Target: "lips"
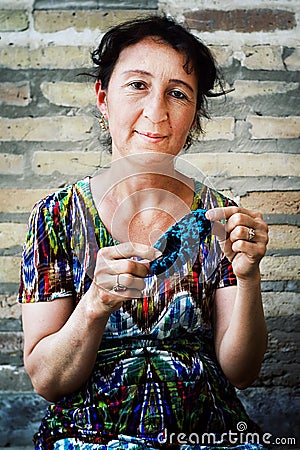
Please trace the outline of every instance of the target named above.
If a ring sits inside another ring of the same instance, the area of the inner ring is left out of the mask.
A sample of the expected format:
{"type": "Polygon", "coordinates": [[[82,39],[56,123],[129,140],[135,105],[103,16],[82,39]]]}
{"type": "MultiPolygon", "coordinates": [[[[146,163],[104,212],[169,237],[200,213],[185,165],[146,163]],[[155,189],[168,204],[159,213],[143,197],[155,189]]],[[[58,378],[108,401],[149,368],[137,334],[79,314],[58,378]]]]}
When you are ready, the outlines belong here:
{"type": "Polygon", "coordinates": [[[136,129],[136,133],[142,138],[149,141],[155,142],[159,142],[167,137],[167,136],[162,134],[149,132],[145,131],[137,131],[136,129]]]}

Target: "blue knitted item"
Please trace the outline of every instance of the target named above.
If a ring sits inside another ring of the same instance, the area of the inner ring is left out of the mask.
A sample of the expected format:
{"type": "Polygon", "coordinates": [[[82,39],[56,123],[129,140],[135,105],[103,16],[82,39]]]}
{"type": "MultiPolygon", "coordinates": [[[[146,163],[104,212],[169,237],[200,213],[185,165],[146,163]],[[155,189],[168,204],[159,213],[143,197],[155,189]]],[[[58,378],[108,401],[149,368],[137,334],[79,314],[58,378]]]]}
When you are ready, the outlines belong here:
{"type": "Polygon", "coordinates": [[[153,246],[162,252],[162,256],[154,260],[150,263],[150,267],[152,275],[159,275],[163,273],[167,276],[173,274],[178,271],[180,272],[182,267],[188,261],[192,261],[194,263],[199,251],[199,246],[211,231],[211,223],[205,216],[206,209],[197,209],[190,212],[168,229],[164,234],[153,246]]]}

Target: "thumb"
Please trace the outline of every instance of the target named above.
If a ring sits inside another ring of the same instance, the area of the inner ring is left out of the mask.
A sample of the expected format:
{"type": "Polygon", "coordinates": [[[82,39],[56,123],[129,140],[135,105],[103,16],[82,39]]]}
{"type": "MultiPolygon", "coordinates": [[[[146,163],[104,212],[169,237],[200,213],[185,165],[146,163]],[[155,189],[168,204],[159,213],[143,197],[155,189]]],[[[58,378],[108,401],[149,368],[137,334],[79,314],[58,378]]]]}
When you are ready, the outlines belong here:
{"type": "Polygon", "coordinates": [[[225,227],[221,222],[217,221],[214,221],[212,227],[211,234],[212,234],[216,236],[219,243],[222,251],[231,262],[235,256],[235,252],[232,249],[232,243],[229,237],[229,235],[226,231],[225,227]]]}
{"type": "Polygon", "coordinates": [[[212,234],[216,236],[220,243],[225,242],[228,237],[226,232],[225,227],[221,222],[217,221],[213,222],[212,221],[212,225],[211,234],[212,234]]]}

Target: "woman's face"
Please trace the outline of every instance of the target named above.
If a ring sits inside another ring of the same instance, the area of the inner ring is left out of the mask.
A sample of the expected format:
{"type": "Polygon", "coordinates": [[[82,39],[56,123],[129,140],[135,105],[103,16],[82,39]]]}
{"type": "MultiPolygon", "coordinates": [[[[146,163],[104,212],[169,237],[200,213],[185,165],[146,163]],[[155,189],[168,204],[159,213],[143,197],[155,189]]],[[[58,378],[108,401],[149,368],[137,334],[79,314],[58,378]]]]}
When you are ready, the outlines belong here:
{"type": "Polygon", "coordinates": [[[187,74],[184,69],[185,56],[166,44],[156,41],[152,38],[147,38],[127,48],[121,52],[112,74],[107,90],[102,91],[100,83],[96,82],[96,90],[99,108],[108,121],[110,133],[112,138],[112,148],[113,158],[147,152],[157,152],[177,155],[185,144],[187,134],[194,123],[196,115],[197,89],[197,81],[195,73],[187,74]]]}

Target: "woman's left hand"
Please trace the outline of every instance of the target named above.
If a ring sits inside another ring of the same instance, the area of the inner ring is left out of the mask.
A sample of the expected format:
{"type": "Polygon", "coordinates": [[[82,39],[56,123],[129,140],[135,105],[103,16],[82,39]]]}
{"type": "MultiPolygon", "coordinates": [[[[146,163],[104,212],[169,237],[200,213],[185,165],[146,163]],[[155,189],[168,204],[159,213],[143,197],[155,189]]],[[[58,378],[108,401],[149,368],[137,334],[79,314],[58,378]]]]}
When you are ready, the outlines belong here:
{"type": "Polygon", "coordinates": [[[236,276],[241,279],[251,278],[259,273],[259,263],[265,254],[268,241],[268,226],[264,221],[260,213],[234,206],[227,207],[218,207],[207,211],[206,216],[209,220],[213,221],[212,234],[216,235],[220,243],[222,250],[229,260],[232,261],[233,270],[236,276]],[[225,221],[225,225],[219,221],[225,221]]]}

